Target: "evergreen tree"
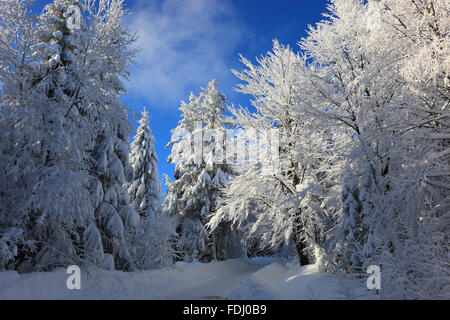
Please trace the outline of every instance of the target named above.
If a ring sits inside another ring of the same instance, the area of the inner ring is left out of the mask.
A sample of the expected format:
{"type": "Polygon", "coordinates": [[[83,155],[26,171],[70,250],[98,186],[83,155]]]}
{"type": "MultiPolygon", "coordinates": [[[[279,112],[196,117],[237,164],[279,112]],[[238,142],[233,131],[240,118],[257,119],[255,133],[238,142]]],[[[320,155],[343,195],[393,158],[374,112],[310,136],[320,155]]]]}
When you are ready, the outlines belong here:
{"type": "Polygon", "coordinates": [[[227,122],[224,112],[225,96],[217,90],[217,83],[213,79],[197,98],[192,93],[188,104],[183,102],[180,108],[182,116],[179,126],[172,131],[173,135],[172,140],[166,147],[173,147],[167,162],[175,163],[175,182],[168,181],[168,191],[164,204],[165,211],[179,219],[177,230],[179,234],[178,249],[181,253],[184,260],[189,261],[197,260],[208,261],[215,259],[222,259],[236,255],[236,245],[230,245],[230,241],[224,241],[227,232],[209,234],[205,227],[216,208],[216,204],[220,195],[220,191],[230,178],[232,168],[223,161],[225,130],[227,122]]]}
{"type": "Polygon", "coordinates": [[[144,110],[139,121],[140,125],[137,130],[137,132],[131,145],[130,163],[134,170],[134,177],[132,182],[128,189],[132,205],[137,211],[142,219],[151,216],[155,216],[161,209],[161,198],[159,176],[157,168],[158,158],[154,149],[154,139],[149,126],[149,114],[144,110]]]}
{"type": "Polygon", "coordinates": [[[2,185],[2,226],[5,237],[0,239],[2,267],[24,271],[49,269],[70,264],[94,264],[101,267],[113,268],[115,263],[120,269],[130,265],[123,235],[123,226],[135,226],[137,216],[128,205],[127,192],[120,187],[125,178],[124,169],[128,160],[128,138],[129,126],[126,111],[118,96],[124,87],[118,80],[118,75],[126,75],[128,62],[134,53],[126,48],[134,40],[123,29],[119,19],[123,13],[121,0],[110,0],[86,6],[81,1],[57,0],[47,6],[37,20],[29,16],[23,1],[2,2],[1,22],[6,26],[15,26],[2,43],[1,49],[7,59],[2,61],[2,66],[11,66],[10,72],[2,73],[1,83],[7,84],[1,94],[3,136],[5,143],[2,147],[6,162],[2,172],[12,181],[7,185],[2,185]],[[13,54],[22,57],[20,61],[12,58],[13,54]]]}
{"type": "Polygon", "coordinates": [[[129,195],[131,200],[131,204],[139,214],[140,218],[140,224],[136,234],[132,238],[133,254],[136,265],[141,268],[146,268],[170,265],[173,261],[174,252],[173,243],[176,235],[174,225],[174,221],[167,214],[162,211],[162,203],[159,176],[157,168],[158,158],[155,152],[154,143],[154,139],[149,126],[149,115],[144,109],[137,132],[131,145],[130,163],[134,170],[134,176],[132,182],[127,185],[129,195]]]}
{"type": "Polygon", "coordinates": [[[88,6],[90,21],[90,40],[86,43],[84,61],[89,61],[84,69],[92,80],[92,87],[86,88],[88,102],[82,104],[82,110],[95,132],[95,139],[93,147],[90,151],[91,163],[90,171],[92,180],[91,192],[94,196],[96,223],[101,235],[104,250],[109,260],[113,258],[115,267],[124,270],[130,270],[134,269],[134,263],[129,251],[130,247],[126,235],[136,231],[140,217],[130,205],[130,200],[124,184],[132,178],[133,170],[129,163],[129,136],[131,132],[131,126],[128,120],[127,109],[119,97],[127,91],[120,77],[127,77],[129,73],[128,68],[135,52],[129,46],[136,40],[126,30],[121,21],[124,14],[123,0],[98,1],[97,7],[88,6]],[[94,46],[88,47],[92,40],[96,40],[94,46]]]}
{"type": "Polygon", "coordinates": [[[86,186],[89,178],[84,170],[87,157],[84,146],[92,138],[84,123],[77,114],[67,115],[76,86],[80,84],[74,55],[76,39],[82,36],[84,30],[80,23],[80,29],[69,29],[66,23],[68,1],[48,5],[37,22],[38,27],[31,38],[26,39],[30,43],[30,48],[18,47],[28,59],[22,61],[21,79],[15,84],[18,88],[7,88],[2,96],[6,108],[17,107],[18,116],[6,134],[9,144],[7,151],[10,157],[9,167],[5,170],[16,174],[11,178],[17,183],[14,192],[14,201],[5,211],[5,217],[14,212],[21,213],[9,221],[13,223],[16,234],[23,234],[23,245],[19,247],[9,261],[8,268],[16,268],[22,271],[36,270],[45,270],[57,266],[78,263],[87,255],[83,248],[83,230],[94,220],[93,209],[86,186]]]}

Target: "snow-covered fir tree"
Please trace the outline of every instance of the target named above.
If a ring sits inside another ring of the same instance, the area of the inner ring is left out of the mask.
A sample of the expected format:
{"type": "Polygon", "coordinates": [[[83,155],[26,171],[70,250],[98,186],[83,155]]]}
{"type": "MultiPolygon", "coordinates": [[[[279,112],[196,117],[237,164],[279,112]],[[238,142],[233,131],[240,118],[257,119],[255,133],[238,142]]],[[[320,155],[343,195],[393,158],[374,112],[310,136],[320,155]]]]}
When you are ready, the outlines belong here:
{"type": "Polygon", "coordinates": [[[98,2],[97,6],[88,6],[89,10],[91,39],[98,39],[92,47],[87,49],[88,63],[87,67],[95,90],[90,98],[89,104],[82,104],[87,107],[86,113],[89,120],[96,133],[96,137],[91,154],[93,160],[91,170],[92,181],[91,190],[96,206],[95,215],[98,228],[102,237],[103,248],[109,260],[113,257],[115,269],[130,270],[134,269],[134,263],[129,252],[130,245],[126,238],[126,234],[138,228],[139,216],[134,209],[130,206],[128,193],[123,184],[132,178],[133,170],[128,162],[129,150],[129,137],[131,130],[127,110],[120,97],[126,90],[120,77],[127,77],[129,73],[128,68],[135,51],[129,47],[135,41],[134,37],[127,32],[121,21],[124,14],[123,0],[111,0],[103,2],[98,2]]]}
{"type": "Polygon", "coordinates": [[[197,260],[206,261],[235,257],[241,255],[240,242],[227,228],[225,224],[221,226],[222,230],[211,234],[206,230],[205,225],[209,220],[211,215],[216,209],[216,204],[220,196],[220,190],[227,184],[231,174],[231,169],[224,159],[224,142],[226,135],[226,126],[228,122],[224,114],[226,97],[217,90],[217,83],[213,79],[198,97],[191,94],[189,103],[182,103],[180,109],[182,113],[179,126],[172,131],[173,135],[171,141],[166,147],[172,147],[168,162],[175,164],[175,181],[167,180],[168,190],[163,209],[169,214],[178,217],[179,221],[177,230],[179,234],[178,249],[184,260],[189,261],[197,260]]]}
{"type": "Polygon", "coordinates": [[[132,253],[136,265],[141,268],[147,268],[170,265],[173,261],[174,255],[175,225],[173,219],[162,211],[162,202],[159,177],[157,166],[158,162],[158,158],[155,152],[154,139],[149,126],[149,117],[148,112],[144,109],[136,134],[131,145],[130,163],[134,171],[134,176],[132,181],[128,186],[128,191],[133,208],[139,213],[140,221],[137,232],[132,235],[132,253]]]}
{"type": "MultiPolygon", "coordinates": [[[[86,186],[88,175],[83,171],[87,156],[84,150],[85,144],[91,137],[88,130],[83,134],[84,124],[77,115],[67,115],[75,87],[80,84],[73,54],[75,49],[73,41],[75,34],[85,32],[82,28],[78,30],[69,30],[66,25],[64,15],[67,8],[63,3],[57,3],[47,6],[37,23],[31,27],[38,27],[31,38],[23,39],[29,47],[17,46],[15,50],[23,50],[22,70],[17,80],[23,83],[16,82],[16,88],[7,88],[2,95],[2,101],[6,109],[16,108],[17,116],[11,124],[10,130],[5,133],[9,142],[7,152],[10,157],[5,170],[16,184],[13,201],[5,211],[5,215],[21,212],[8,222],[13,224],[16,236],[23,235],[22,242],[28,245],[18,247],[6,262],[6,267],[27,271],[32,269],[45,270],[52,267],[77,262],[82,255],[82,231],[94,219],[92,206],[86,186]]],[[[23,33],[24,37],[31,30],[27,30],[23,33]]],[[[4,11],[5,16],[12,11],[4,11]]],[[[12,59],[12,64],[18,63],[12,59]]]]}
{"type": "Polygon", "coordinates": [[[157,168],[158,158],[155,152],[154,143],[154,137],[149,126],[149,116],[145,108],[139,121],[139,127],[131,145],[130,163],[134,170],[134,177],[128,189],[132,205],[138,212],[141,218],[153,216],[161,209],[161,198],[159,176],[157,168]]]}
{"type": "Polygon", "coordinates": [[[2,125],[6,125],[4,153],[7,161],[2,171],[11,181],[2,192],[14,191],[11,197],[6,197],[1,227],[11,231],[2,232],[2,268],[14,268],[22,271],[45,270],[70,264],[82,265],[88,263],[107,268],[127,268],[131,263],[123,235],[123,226],[134,226],[138,216],[128,205],[128,195],[121,186],[125,178],[124,170],[128,161],[128,140],[129,125],[125,109],[118,96],[123,87],[117,76],[127,74],[127,67],[133,52],[126,47],[134,40],[124,30],[120,21],[123,12],[122,1],[104,1],[87,6],[81,1],[57,0],[45,7],[44,12],[32,23],[23,1],[2,2],[2,24],[16,26],[1,36],[6,40],[0,49],[10,57],[1,64],[11,67],[10,73],[2,73],[1,83],[8,83],[1,95],[2,125]],[[20,61],[11,58],[11,52],[21,57],[20,61]]]}

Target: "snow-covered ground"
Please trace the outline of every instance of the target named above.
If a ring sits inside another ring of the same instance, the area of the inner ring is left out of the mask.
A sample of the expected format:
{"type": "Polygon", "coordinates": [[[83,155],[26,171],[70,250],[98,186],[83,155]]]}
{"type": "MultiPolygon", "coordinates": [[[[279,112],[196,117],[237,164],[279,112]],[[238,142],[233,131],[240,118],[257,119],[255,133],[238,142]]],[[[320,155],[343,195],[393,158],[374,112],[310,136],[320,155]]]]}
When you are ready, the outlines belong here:
{"type": "Polygon", "coordinates": [[[66,286],[66,281],[69,275],[62,269],[53,272],[24,274],[20,275],[16,272],[0,272],[0,300],[9,299],[167,299],[185,300],[220,299],[326,299],[368,298],[367,289],[363,288],[364,283],[336,276],[321,274],[314,265],[299,268],[297,264],[281,260],[259,258],[250,260],[238,259],[206,264],[178,262],[174,267],[158,270],[126,273],[115,271],[82,271],[81,284],[81,290],[69,290],[66,286]]]}

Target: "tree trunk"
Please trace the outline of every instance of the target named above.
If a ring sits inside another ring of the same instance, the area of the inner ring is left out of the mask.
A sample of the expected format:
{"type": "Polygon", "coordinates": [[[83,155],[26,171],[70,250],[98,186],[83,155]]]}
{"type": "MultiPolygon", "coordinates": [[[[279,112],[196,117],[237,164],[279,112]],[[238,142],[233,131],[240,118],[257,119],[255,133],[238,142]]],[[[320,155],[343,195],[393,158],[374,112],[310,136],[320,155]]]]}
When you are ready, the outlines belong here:
{"type": "Polygon", "coordinates": [[[300,235],[302,227],[301,226],[300,213],[301,215],[301,209],[299,208],[296,214],[293,225],[293,239],[295,243],[296,249],[300,264],[302,266],[310,264],[310,261],[308,256],[306,252],[307,247],[304,241],[303,242],[300,236],[300,235]]]}

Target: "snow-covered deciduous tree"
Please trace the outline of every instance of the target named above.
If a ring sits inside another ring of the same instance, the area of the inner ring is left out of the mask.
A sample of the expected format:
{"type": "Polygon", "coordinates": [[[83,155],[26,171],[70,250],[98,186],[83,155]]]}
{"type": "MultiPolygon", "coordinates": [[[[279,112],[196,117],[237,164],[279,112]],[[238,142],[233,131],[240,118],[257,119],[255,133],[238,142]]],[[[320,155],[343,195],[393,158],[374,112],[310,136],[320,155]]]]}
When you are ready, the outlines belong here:
{"type": "MultiPolygon", "coordinates": [[[[26,243],[25,228],[16,223],[24,216],[17,211],[14,215],[11,210],[17,200],[23,201],[25,196],[20,179],[29,174],[32,159],[28,156],[22,158],[23,150],[16,150],[12,145],[30,147],[34,143],[28,143],[24,141],[23,131],[14,130],[14,124],[18,123],[20,118],[32,118],[31,111],[28,116],[23,112],[28,109],[18,103],[30,87],[31,71],[26,69],[27,61],[31,60],[31,47],[34,35],[34,19],[27,15],[27,5],[21,1],[0,1],[0,78],[1,87],[0,102],[0,269],[6,268],[9,264],[14,262],[20,251],[26,243]],[[29,169],[21,178],[21,173],[25,168],[29,169]]],[[[31,247],[34,243],[29,243],[31,247]]]]}
{"type": "Polygon", "coordinates": [[[448,6],[442,1],[354,1],[334,0],[329,6],[330,13],[327,20],[310,29],[308,37],[301,41],[301,46],[311,64],[303,70],[309,84],[302,89],[302,98],[308,107],[305,111],[320,119],[320,124],[354,134],[342,151],[347,160],[347,173],[343,183],[342,207],[340,221],[327,248],[331,263],[352,273],[361,274],[371,263],[382,266],[387,285],[382,294],[385,298],[442,297],[449,282],[448,263],[448,215],[440,210],[448,207],[448,171],[448,144],[445,140],[448,132],[448,36],[448,6]]]}
{"type": "Polygon", "coordinates": [[[132,246],[132,254],[137,267],[146,269],[151,268],[156,266],[161,267],[169,265],[173,263],[174,255],[174,241],[176,237],[174,220],[162,211],[162,203],[159,176],[157,166],[158,162],[158,158],[155,152],[154,139],[149,126],[149,117],[148,112],[144,109],[137,132],[131,145],[130,163],[134,171],[134,176],[132,182],[127,185],[132,207],[139,213],[140,221],[137,232],[130,235],[132,246]]]}
{"type": "Polygon", "coordinates": [[[369,265],[381,265],[387,284],[381,295],[386,298],[415,298],[446,297],[449,286],[448,195],[449,131],[449,37],[448,3],[436,0],[390,1],[331,0],[327,18],[308,30],[308,36],[300,41],[301,55],[296,55],[289,49],[275,43],[273,52],[258,60],[257,66],[243,58],[247,70],[235,73],[245,83],[237,89],[252,96],[257,113],[231,108],[237,124],[248,130],[276,127],[280,130],[280,170],[273,175],[262,175],[259,166],[242,167],[239,175],[225,190],[225,196],[210,223],[212,229],[220,221],[230,221],[234,227],[268,246],[281,244],[283,237],[303,246],[298,252],[301,260],[306,247],[310,247],[325,269],[341,270],[362,277],[369,265]]]}
{"type": "Polygon", "coordinates": [[[394,72],[397,59],[386,40],[378,30],[373,17],[377,10],[371,10],[373,4],[360,1],[345,1],[335,0],[330,5],[328,19],[310,28],[307,38],[303,39],[300,45],[305,53],[305,66],[302,70],[307,85],[301,90],[301,99],[306,102],[304,111],[317,118],[322,127],[330,127],[334,135],[340,131],[347,133],[347,139],[340,141],[343,146],[339,151],[347,160],[347,168],[352,167],[353,177],[341,175],[341,181],[353,181],[350,186],[344,184],[342,212],[342,233],[337,232],[334,236],[341,239],[332,250],[333,245],[328,248],[332,251],[343,249],[342,257],[352,256],[346,262],[332,261],[336,266],[345,268],[350,267],[351,271],[360,272],[367,267],[368,258],[372,255],[375,240],[373,236],[375,219],[379,219],[380,214],[376,212],[378,198],[388,197],[391,186],[390,174],[395,168],[396,157],[401,155],[395,151],[402,147],[402,140],[391,140],[391,136],[397,134],[396,129],[400,120],[409,117],[405,109],[397,107],[403,93],[395,77],[387,77],[385,71],[394,72]],[[349,193],[357,192],[359,199],[352,199],[349,193]],[[356,203],[350,204],[354,200],[360,203],[360,208],[356,209],[356,203]]]}
{"type": "MultiPolygon", "coordinates": [[[[164,205],[165,211],[172,216],[179,217],[178,229],[179,235],[178,248],[184,260],[189,261],[198,260],[207,261],[234,257],[241,254],[239,241],[225,230],[210,234],[205,228],[205,224],[209,221],[211,215],[216,209],[216,203],[220,196],[220,190],[228,181],[231,175],[230,166],[226,163],[223,154],[227,120],[224,114],[226,97],[217,90],[217,83],[213,79],[201,93],[199,97],[191,94],[189,103],[181,103],[182,118],[177,128],[173,130],[172,140],[167,147],[172,147],[168,162],[175,164],[175,181],[171,182],[168,178],[168,190],[164,205]]],[[[227,228],[223,224],[221,228],[227,228]]]]}
{"type": "Polygon", "coordinates": [[[278,153],[280,161],[272,172],[264,173],[264,163],[260,162],[250,166],[240,168],[241,175],[233,180],[225,192],[226,196],[217,213],[210,223],[210,227],[214,229],[220,221],[229,221],[250,238],[259,239],[261,248],[276,248],[293,242],[302,265],[307,264],[316,258],[316,254],[321,251],[318,246],[323,236],[323,223],[327,220],[327,216],[333,214],[333,209],[319,210],[321,199],[318,193],[323,193],[326,180],[331,177],[320,173],[322,158],[326,158],[327,142],[332,137],[324,130],[314,130],[314,119],[301,113],[299,95],[299,91],[302,87],[302,80],[299,76],[303,63],[301,56],[293,53],[291,49],[274,41],[273,51],[257,60],[258,65],[253,65],[249,60],[241,58],[247,69],[242,72],[233,72],[245,83],[240,85],[237,90],[253,96],[252,104],[256,109],[255,113],[242,109],[229,108],[237,125],[247,131],[255,130],[263,135],[276,128],[278,141],[276,150],[263,150],[278,153]],[[303,200],[309,197],[310,193],[314,194],[307,205],[302,205],[303,200]]]}
{"type": "Polygon", "coordinates": [[[449,4],[444,0],[330,0],[324,20],[309,28],[306,37],[300,40],[298,53],[274,40],[272,51],[252,62],[241,57],[245,70],[233,72],[242,81],[236,91],[250,95],[253,109],[227,107],[232,117],[225,116],[225,98],[212,80],[199,96],[191,95],[188,103],[181,103],[182,118],[173,132],[169,162],[175,165],[174,182],[167,178],[168,192],[162,207],[155,150],[147,113],[143,114],[130,154],[128,141],[131,130],[126,108],[119,98],[126,91],[122,79],[128,77],[128,66],[136,52],[129,47],[135,39],[122,25],[123,0],[53,0],[38,17],[31,14],[26,0],[0,0],[0,270],[43,271],[70,264],[92,264],[108,269],[144,269],[171,264],[175,252],[171,242],[177,237],[176,249],[184,261],[223,259],[240,256],[247,247],[253,253],[296,253],[302,265],[317,261],[324,271],[344,272],[357,277],[365,276],[368,265],[379,265],[383,275],[381,298],[449,298],[450,280],[449,252],[450,218],[450,39],[449,4]],[[248,161],[256,147],[258,158],[248,161]],[[265,139],[276,129],[275,140],[265,139]]]}
{"type": "Polygon", "coordinates": [[[408,2],[384,1],[375,3],[383,13],[383,23],[381,29],[395,46],[398,57],[399,80],[402,84],[405,95],[404,99],[410,116],[402,126],[401,138],[406,146],[402,150],[402,169],[392,184],[397,187],[398,193],[386,210],[392,212],[395,227],[401,231],[402,237],[390,248],[384,244],[384,250],[379,251],[380,260],[384,257],[387,271],[386,279],[390,285],[384,292],[385,298],[439,298],[448,299],[448,289],[450,285],[449,257],[450,243],[449,239],[450,185],[449,167],[450,159],[449,145],[450,115],[448,108],[450,99],[450,40],[448,36],[450,29],[450,22],[448,18],[449,5],[445,1],[435,0],[420,0],[408,2]]]}

